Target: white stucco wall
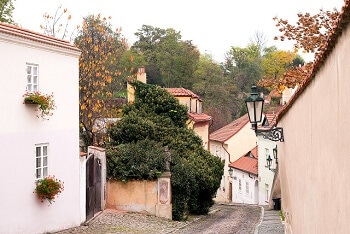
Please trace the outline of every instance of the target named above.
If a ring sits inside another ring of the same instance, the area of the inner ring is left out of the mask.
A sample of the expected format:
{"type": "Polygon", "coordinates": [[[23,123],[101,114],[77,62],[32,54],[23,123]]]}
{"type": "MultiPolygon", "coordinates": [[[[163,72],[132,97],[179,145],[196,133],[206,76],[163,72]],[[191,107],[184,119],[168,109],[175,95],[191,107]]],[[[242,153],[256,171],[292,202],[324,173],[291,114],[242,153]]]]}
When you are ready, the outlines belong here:
{"type": "Polygon", "coordinates": [[[230,193],[229,187],[232,182],[232,178],[230,178],[228,171],[229,167],[228,166],[230,162],[233,162],[255,147],[257,143],[257,138],[254,131],[251,128],[251,124],[247,123],[241,130],[223,144],[219,142],[214,141],[210,141],[210,152],[214,155],[218,154],[220,158],[225,160],[224,173],[221,183],[221,187],[218,189],[216,198],[214,200],[218,202],[229,202],[230,193]]]}
{"type": "Polygon", "coordinates": [[[0,84],[1,94],[0,105],[2,110],[0,116],[0,143],[2,155],[2,168],[0,172],[0,179],[1,194],[0,207],[2,214],[0,221],[0,233],[42,233],[80,225],[79,186],[79,120],[78,103],[79,99],[78,88],[78,51],[65,53],[64,49],[52,50],[54,46],[42,45],[35,47],[39,44],[31,41],[27,43],[24,38],[18,40],[24,42],[17,45],[17,39],[6,35],[0,35],[1,67],[0,84]],[[64,182],[64,190],[51,206],[48,202],[40,203],[33,192],[35,187],[35,144],[44,143],[49,143],[48,171],[49,175],[54,175],[64,182]],[[26,63],[39,64],[39,90],[45,93],[53,93],[57,108],[49,121],[43,121],[36,117],[35,107],[23,104],[23,95],[26,90],[26,63]]]}
{"type": "Polygon", "coordinates": [[[273,156],[273,148],[275,148],[276,144],[276,142],[271,141],[267,139],[265,139],[261,136],[258,136],[258,168],[259,174],[258,178],[259,184],[259,205],[268,205],[269,203],[271,191],[272,186],[274,177],[274,172],[268,169],[267,165],[266,156],[266,150],[267,148],[270,156],[273,160],[271,166],[272,169],[276,169],[276,162],[273,156]],[[267,189],[268,187],[268,191],[266,191],[267,189]]]}
{"type": "Polygon", "coordinates": [[[350,199],[349,195],[350,187],[350,172],[349,168],[350,162],[350,146],[349,142],[350,126],[349,122],[350,116],[350,97],[349,93],[350,83],[350,68],[349,63],[350,45],[349,41],[350,35],[349,26],[343,32],[336,46],[330,54],[322,68],[318,72],[315,78],[298,98],[278,124],[284,128],[284,143],[278,143],[280,168],[279,168],[281,184],[282,200],[282,208],[286,217],[286,230],[291,233],[350,233],[350,199]]]}
{"type": "Polygon", "coordinates": [[[258,204],[258,183],[257,179],[259,179],[254,175],[252,175],[242,171],[235,169],[233,169],[233,181],[232,185],[233,187],[232,192],[233,190],[233,195],[232,199],[234,203],[251,204],[258,204]],[[241,181],[241,189],[239,189],[239,181],[241,181]],[[248,186],[248,191],[247,189],[248,186]]]}

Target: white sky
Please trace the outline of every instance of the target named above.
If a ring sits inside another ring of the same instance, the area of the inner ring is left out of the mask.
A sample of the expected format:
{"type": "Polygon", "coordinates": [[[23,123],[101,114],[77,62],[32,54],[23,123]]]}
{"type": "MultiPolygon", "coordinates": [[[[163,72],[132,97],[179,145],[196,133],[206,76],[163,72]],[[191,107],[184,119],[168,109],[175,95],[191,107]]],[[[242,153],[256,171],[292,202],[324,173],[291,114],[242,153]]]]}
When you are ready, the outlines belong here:
{"type": "Polygon", "coordinates": [[[245,47],[257,31],[262,32],[268,41],[267,46],[275,45],[280,49],[288,50],[292,49],[291,43],[274,41],[273,37],[280,34],[272,18],[275,16],[295,22],[298,12],[304,12],[317,13],[321,7],[325,10],[332,10],[335,6],[339,11],[344,3],[343,0],[243,0],[208,0],[204,1],[186,0],[178,0],[174,1],[168,0],[98,0],[15,0],[14,20],[22,27],[33,31],[40,32],[40,24],[44,23],[42,15],[46,12],[53,14],[60,5],[68,9],[68,13],[72,15],[71,26],[81,25],[82,17],[92,14],[100,14],[105,17],[112,16],[111,22],[114,28],[122,28],[122,35],[132,44],[136,39],[134,33],[141,29],[143,24],[164,29],[171,28],[181,32],[182,40],[192,40],[193,44],[197,46],[201,53],[207,53],[212,54],[215,60],[221,63],[224,59],[224,54],[233,46],[245,47]]]}

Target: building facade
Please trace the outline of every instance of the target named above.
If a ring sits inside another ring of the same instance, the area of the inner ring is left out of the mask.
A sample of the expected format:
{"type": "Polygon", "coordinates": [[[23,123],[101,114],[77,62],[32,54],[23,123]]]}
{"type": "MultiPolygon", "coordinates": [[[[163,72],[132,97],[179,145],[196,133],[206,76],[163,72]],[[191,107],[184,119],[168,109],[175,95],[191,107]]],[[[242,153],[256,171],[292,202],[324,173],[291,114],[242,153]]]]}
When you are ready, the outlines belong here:
{"type": "Polygon", "coordinates": [[[282,208],[286,221],[286,233],[350,233],[350,201],[349,197],[350,185],[349,181],[350,173],[349,167],[350,163],[349,153],[350,149],[349,139],[350,127],[349,123],[350,115],[350,98],[349,94],[350,80],[349,55],[350,51],[350,27],[349,23],[350,7],[350,1],[346,0],[344,6],[327,42],[317,57],[311,74],[301,86],[286,106],[279,112],[277,121],[279,126],[284,128],[284,142],[278,143],[279,175],[282,199],[282,208]]]}
{"type": "Polygon", "coordinates": [[[0,206],[3,214],[0,220],[0,233],[41,233],[55,231],[80,225],[84,218],[81,214],[80,205],[79,169],[80,167],[79,148],[79,62],[80,50],[64,41],[42,35],[11,25],[0,23],[0,54],[2,74],[0,78],[1,97],[0,104],[2,111],[0,118],[2,125],[0,132],[0,139],[3,155],[2,162],[4,166],[0,172],[1,199],[0,206]],[[42,204],[33,192],[35,188],[35,182],[50,175],[64,182],[64,190],[51,206],[46,200],[42,204]],[[31,93],[37,91],[47,94],[52,94],[56,107],[47,121],[37,117],[38,111],[38,105],[24,104],[24,93],[31,93]]]}

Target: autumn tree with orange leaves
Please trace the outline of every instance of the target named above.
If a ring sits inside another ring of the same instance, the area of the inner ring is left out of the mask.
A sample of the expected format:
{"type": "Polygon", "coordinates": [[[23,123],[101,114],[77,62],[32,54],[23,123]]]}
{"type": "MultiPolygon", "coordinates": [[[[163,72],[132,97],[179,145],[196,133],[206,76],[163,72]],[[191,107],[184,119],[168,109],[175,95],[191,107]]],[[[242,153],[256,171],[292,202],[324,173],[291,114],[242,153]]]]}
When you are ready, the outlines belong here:
{"type": "MultiPolygon", "coordinates": [[[[56,10],[54,14],[51,14],[47,12],[43,14],[44,23],[40,25],[41,30],[43,30],[43,34],[54,37],[66,40],[69,36],[69,41],[73,41],[72,40],[74,36],[74,30],[70,32],[68,27],[69,25],[69,21],[71,20],[71,16],[72,15],[68,14],[68,8],[62,8],[61,4],[56,10]]],[[[79,26],[76,27],[79,28],[79,26]]]]}
{"type": "MultiPolygon", "coordinates": [[[[277,22],[276,26],[282,34],[282,35],[274,37],[275,40],[291,40],[295,42],[294,47],[295,51],[301,50],[306,53],[314,53],[315,57],[321,52],[330,35],[333,33],[333,26],[339,16],[339,12],[334,7],[333,11],[326,11],[320,8],[320,12],[314,15],[307,13],[297,13],[298,19],[295,25],[290,24],[287,20],[276,17],[272,19],[277,22]]],[[[283,75],[281,79],[277,80],[272,77],[266,77],[257,84],[266,87],[279,87],[280,92],[285,87],[294,87],[297,85],[302,83],[309,75],[313,67],[313,61],[302,66],[290,66],[283,75]]]]}
{"type": "Polygon", "coordinates": [[[86,145],[92,145],[95,137],[101,129],[94,127],[95,120],[98,119],[117,117],[116,108],[113,107],[112,101],[113,95],[112,83],[120,81],[115,80],[122,73],[117,70],[117,62],[123,52],[127,49],[127,45],[121,35],[120,28],[113,32],[111,25],[108,21],[110,19],[103,18],[99,15],[90,15],[84,18],[82,27],[74,43],[82,52],[79,62],[79,78],[80,130],[81,136],[86,145]]]}

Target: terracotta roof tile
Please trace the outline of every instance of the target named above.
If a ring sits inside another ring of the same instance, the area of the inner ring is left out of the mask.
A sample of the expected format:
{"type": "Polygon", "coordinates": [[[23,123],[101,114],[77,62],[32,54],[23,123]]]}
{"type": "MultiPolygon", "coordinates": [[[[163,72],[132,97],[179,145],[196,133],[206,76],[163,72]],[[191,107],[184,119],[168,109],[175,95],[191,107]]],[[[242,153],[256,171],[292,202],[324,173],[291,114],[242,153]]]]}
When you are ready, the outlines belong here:
{"type": "Polygon", "coordinates": [[[0,33],[2,33],[6,34],[23,38],[29,40],[39,42],[50,45],[56,46],[67,49],[79,52],[81,51],[78,48],[71,44],[67,41],[48,36],[38,33],[27,30],[16,26],[5,23],[0,22],[0,33]]]}
{"type": "Polygon", "coordinates": [[[200,99],[198,95],[194,93],[190,90],[183,88],[166,88],[167,91],[176,97],[189,97],[196,98],[200,99]]]}
{"type": "Polygon", "coordinates": [[[304,91],[315,77],[318,71],[323,65],[337,43],[338,39],[342,34],[342,30],[346,28],[350,21],[350,0],[345,0],[341,11],[340,12],[340,16],[337,21],[333,28],[333,32],[332,34],[321,50],[319,54],[315,59],[312,70],[308,78],[306,78],[299,88],[294,94],[289,101],[279,112],[277,116],[276,122],[278,122],[288,111],[297,99],[304,91]]]}
{"type": "Polygon", "coordinates": [[[235,161],[229,164],[229,168],[230,167],[249,173],[256,175],[258,175],[258,161],[257,146],[250,151],[246,154],[241,157],[235,161]]]}
{"type": "Polygon", "coordinates": [[[210,140],[221,142],[224,142],[229,139],[240,131],[249,121],[248,114],[245,114],[245,115],[239,118],[225,126],[221,128],[210,134],[209,139],[210,137],[210,140]]]}
{"type": "Polygon", "coordinates": [[[203,113],[200,114],[198,113],[191,112],[189,113],[188,114],[191,120],[192,119],[195,123],[209,121],[213,118],[212,117],[208,115],[203,113]]]}

